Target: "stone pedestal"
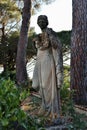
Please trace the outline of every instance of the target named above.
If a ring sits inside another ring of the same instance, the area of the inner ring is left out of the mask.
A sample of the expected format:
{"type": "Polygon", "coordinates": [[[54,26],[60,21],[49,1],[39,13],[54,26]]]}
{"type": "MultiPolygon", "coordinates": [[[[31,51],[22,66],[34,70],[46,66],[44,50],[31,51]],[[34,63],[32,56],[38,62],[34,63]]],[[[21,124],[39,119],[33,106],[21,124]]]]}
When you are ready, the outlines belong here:
{"type": "MultiPolygon", "coordinates": [[[[65,127],[67,126],[58,125],[60,126],[51,126],[43,129],[46,130],[67,130],[69,129],[65,127]]],[[[43,130],[41,128],[38,130],[43,130]]]]}

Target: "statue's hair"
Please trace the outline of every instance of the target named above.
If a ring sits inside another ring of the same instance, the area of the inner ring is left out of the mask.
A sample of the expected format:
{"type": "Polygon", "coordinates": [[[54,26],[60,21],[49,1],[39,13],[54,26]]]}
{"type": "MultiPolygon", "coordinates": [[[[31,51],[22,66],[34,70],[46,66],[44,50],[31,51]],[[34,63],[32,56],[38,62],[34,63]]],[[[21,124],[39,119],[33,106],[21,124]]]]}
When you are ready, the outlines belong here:
{"type": "Polygon", "coordinates": [[[39,17],[38,15],[37,24],[38,24],[41,19],[45,21],[48,26],[48,19],[46,15],[40,15],[39,17]]]}

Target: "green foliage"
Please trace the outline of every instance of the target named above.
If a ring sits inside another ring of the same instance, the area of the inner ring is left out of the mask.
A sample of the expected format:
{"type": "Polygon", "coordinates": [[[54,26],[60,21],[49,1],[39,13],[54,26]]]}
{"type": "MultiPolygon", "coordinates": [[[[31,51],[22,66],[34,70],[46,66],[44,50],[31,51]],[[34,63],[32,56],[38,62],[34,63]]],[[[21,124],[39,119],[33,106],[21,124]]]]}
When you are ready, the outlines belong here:
{"type": "Polygon", "coordinates": [[[70,99],[70,88],[69,87],[71,86],[68,86],[67,80],[63,85],[61,89],[60,93],[62,104],[61,103],[62,107],[62,114],[65,115],[66,113],[67,110],[68,112],[67,108],[67,104],[70,99]]]}
{"type": "Polygon", "coordinates": [[[28,60],[34,56],[35,54],[36,56],[36,49],[34,45],[33,39],[35,36],[36,35],[34,31],[33,33],[31,29],[30,31],[31,31],[29,35],[28,40],[27,53],[27,60],[28,60]]]}
{"type": "Polygon", "coordinates": [[[5,39],[4,38],[4,42],[0,44],[0,49],[1,53],[0,58],[0,63],[3,64],[5,71],[10,71],[14,70],[16,60],[17,46],[19,36],[17,32],[15,32],[10,35],[12,36],[10,36],[5,39]]]}
{"type": "Polygon", "coordinates": [[[10,24],[7,22],[12,22],[18,20],[20,15],[20,11],[17,6],[15,1],[11,0],[2,0],[4,1],[0,1],[0,14],[1,20],[0,18],[0,23],[3,23],[8,24],[6,23],[10,24]]]}
{"type": "Polygon", "coordinates": [[[62,31],[57,33],[59,38],[60,38],[61,42],[63,45],[63,52],[65,52],[69,50],[70,48],[71,35],[71,31],[62,31]]]}
{"type": "Polygon", "coordinates": [[[70,71],[70,67],[68,66],[64,66],[64,82],[62,87],[60,93],[62,104],[61,108],[62,106],[62,113],[64,117],[65,115],[66,119],[67,124],[68,122],[67,126],[69,130],[86,130],[87,126],[85,119],[85,115],[77,113],[75,110],[75,108],[74,103],[72,99],[72,94],[73,96],[74,91],[71,91],[70,88],[70,73],[69,75],[70,71]]]}
{"type": "Polygon", "coordinates": [[[69,100],[66,105],[67,105],[67,114],[69,122],[67,125],[67,126],[69,130],[86,130],[87,128],[87,123],[85,119],[85,115],[83,114],[78,113],[75,111],[75,107],[73,101],[71,100],[69,100]]]}
{"type": "Polygon", "coordinates": [[[9,80],[11,79],[6,80],[2,79],[0,81],[0,123],[1,121],[0,125],[1,129],[4,129],[9,128],[10,123],[12,122],[19,121],[19,122],[25,118],[25,113],[20,109],[19,104],[20,106],[20,101],[19,99],[20,95],[17,89],[14,85],[14,83],[9,80]]]}
{"type": "Polygon", "coordinates": [[[68,130],[86,130],[87,128],[87,122],[85,120],[85,115],[83,114],[78,113],[75,111],[75,107],[71,97],[73,96],[71,96],[73,92],[72,92],[65,86],[66,87],[61,90],[62,104],[62,111],[63,117],[64,115],[66,119],[67,125],[68,130]]]}
{"type": "Polygon", "coordinates": [[[27,130],[32,129],[30,130],[35,130],[37,129],[39,125],[35,120],[35,119],[32,118],[26,113],[22,110],[21,111],[20,105],[21,101],[25,99],[27,95],[28,97],[29,93],[29,92],[25,90],[24,91],[20,90],[17,90],[19,89],[15,86],[14,82],[13,82],[9,79],[4,79],[4,78],[2,79],[1,77],[0,82],[0,130],[18,130],[16,129],[20,128],[24,130],[27,130]]]}
{"type": "MultiPolygon", "coordinates": [[[[0,41],[1,45],[0,43],[0,53],[1,51],[0,60],[0,64],[3,64],[5,71],[6,69],[9,70],[9,68],[13,69],[14,65],[13,67],[15,60],[13,58],[15,55],[15,49],[14,44],[10,44],[9,40],[8,39],[8,33],[10,33],[12,29],[17,30],[16,28],[18,24],[17,24],[20,19],[20,15],[21,15],[20,11],[17,6],[16,3],[16,1],[12,0],[2,0],[4,1],[0,1],[0,19],[1,29],[2,33],[1,31],[0,41]]],[[[16,43],[15,39],[14,40],[16,43]]],[[[17,47],[17,44],[16,45],[17,47]]]]}
{"type": "Polygon", "coordinates": [[[60,92],[62,102],[63,101],[67,101],[65,100],[69,99],[70,95],[70,73],[69,75],[70,71],[70,66],[64,66],[64,78],[63,85],[60,92]]]}
{"type": "MultiPolygon", "coordinates": [[[[0,44],[0,64],[4,64],[2,65],[5,66],[5,71],[10,72],[8,71],[12,71],[12,74],[15,69],[16,58],[17,50],[17,46],[19,37],[19,33],[16,31],[14,32],[13,32],[5,39],[4,44],[0,44]]],[[[34,56],[32,55],[36,55],[36,51],[34,47],[34,45],[32,41],[33,38],[35,34],[34,33],[33,31],[32,33],[28,40],[29,42],[28,41],[27,52],[27,61],[32,57],[34,56]]]]}

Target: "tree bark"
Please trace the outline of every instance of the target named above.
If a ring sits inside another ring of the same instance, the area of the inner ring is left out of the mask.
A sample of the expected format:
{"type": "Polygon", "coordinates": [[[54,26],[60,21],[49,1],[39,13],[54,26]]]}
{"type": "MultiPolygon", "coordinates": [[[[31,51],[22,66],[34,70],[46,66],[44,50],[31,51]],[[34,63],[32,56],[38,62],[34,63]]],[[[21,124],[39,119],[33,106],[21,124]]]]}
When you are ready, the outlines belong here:
{"type": "Polygon", "coordinates": [[[2,60],[3,58],[2,62],[4,70],[5,73],[8,69],[6,55],[4,49],[6,49],[6,40],[5,27],[5,23],[3,21],[1,31],[2,31],[1,44],[3,45],[3,49],[1,50],[3,55],[2,60]]]}
{"type": "Polygon", "coordinates": [[[17,53],[16,64],[16,75],[17,83],[18,85],[25,84],[26,84],[27,78],[26,62],[26,52],[28,40],[28,31],[30,23],[31,13],[31,0],[24,0],[24,5],[22,17],[22,24],[20,34],[18,45],[17,53]]]}
{"type": "Polygon", "coordinates": [[[76,104],[81,104],[85,105],[86,104],[87,106],[87,0],[74,0],[72,1],[73,7],[73,23],[72,30],[71,47],[71,89],[72,89],[76,90],[74,92],[74,100],[76,104]]]}

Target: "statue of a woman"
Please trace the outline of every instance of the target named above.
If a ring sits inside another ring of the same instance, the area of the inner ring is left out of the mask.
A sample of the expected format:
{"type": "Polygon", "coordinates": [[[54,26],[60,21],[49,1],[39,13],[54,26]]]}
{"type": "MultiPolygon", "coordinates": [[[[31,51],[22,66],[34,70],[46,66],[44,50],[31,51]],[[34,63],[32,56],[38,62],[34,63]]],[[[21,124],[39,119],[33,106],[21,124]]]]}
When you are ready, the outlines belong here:
{"type": "Polygon", "coordinates": [[[37,36],[34,40],[36,47],[38,51],[37,52],[37,58],[34,70],[33,76],[33,80],[32,87],[36,88],[39,87],[40,93],[42,99],[42,103],[41,108],[39,112],[40,114],[45,115],[51,114],[52,118],[55,118],[60,117],[60,90],[59,92],[61,85],[62,87],[63,77],[63,63],[62,50],[62,46],[56,34],[52,29],[47,27],[48,23],[48,19],[47,16],[43,15],[40,15],[38,18],[37,23],[41,29],[42,31],[42,33],[37,36]]]}

